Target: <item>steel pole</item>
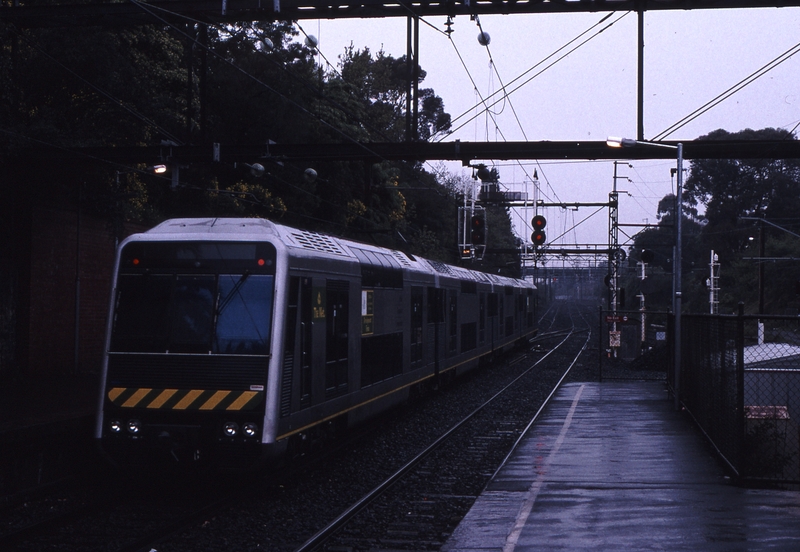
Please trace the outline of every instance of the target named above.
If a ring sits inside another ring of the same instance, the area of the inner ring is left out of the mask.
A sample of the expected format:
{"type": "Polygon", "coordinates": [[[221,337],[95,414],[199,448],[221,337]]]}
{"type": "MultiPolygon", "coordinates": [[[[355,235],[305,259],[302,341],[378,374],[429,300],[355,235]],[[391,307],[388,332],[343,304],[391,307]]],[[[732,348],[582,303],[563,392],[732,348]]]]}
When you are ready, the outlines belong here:
{"type": "Polygon", "coordinates": [[[682,199],[683,177],[683,143],[677,143],[677,172],[675,221],[676,225],[676,233],[675,256],[673,269],[674,287],[674,375],[674,393],[675,409],[680,411],[680,387],[681,365],[681,327],[682,293],[681,283],[682,275],[682,199]]]}

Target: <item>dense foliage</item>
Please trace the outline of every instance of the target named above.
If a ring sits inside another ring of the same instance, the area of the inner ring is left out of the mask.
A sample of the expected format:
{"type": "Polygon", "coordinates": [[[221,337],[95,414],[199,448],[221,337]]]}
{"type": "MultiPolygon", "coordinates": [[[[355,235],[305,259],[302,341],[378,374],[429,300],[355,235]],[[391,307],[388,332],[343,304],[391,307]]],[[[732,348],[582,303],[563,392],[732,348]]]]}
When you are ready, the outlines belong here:
{"type": "MultiPolygon", "coordinates": [[[[720,265],[719,312],[735,312],[740,301],[744,303],[746,313],[797,314],[800,310],[800,219],[800,163],[796,160],[730,160],[698,159],[691,162],[683,193],[682,243],[683,247],[682,282],[684,307],[691,312],[709,312],[708,284],[712,251],[717,255],[720,265]]],[[[671,304],[672,249],[674,243],[675,195],[668,195],[659,204],[659,226],[639,233],[631,249],[629,278],[625,279],[629,297],[645,288],[648,308],[668,309],[671,304]],[[644,249],[654,252],[647,284],[632,275],[644,249]]],[[[795,140],[796,136],[783,130],[767,128],[755,131],[748,129],[734,133],[718,129],[698,140],[795,140]]]]}
{"type": "MultiPolygon", "coordinates": [[[[0,162],[9,186],[19,190],[23,181],[32,202],[76,202],[108,217],[118,230],[128,221],[150,224],[172,216],[263,216],[296,226],[403,249],[449,262],[457,262],[456,220],[465,182],[441,169],[410,162],[365,162],[343,160],[297,166],[269,157],[269,143],[397,142],[409,139],[429,140],[447,133],[451,123],[443,102],[432,90],[420,87],[426,72],[411,75],[406,58],[349,46],[339,57],[337,67],[322,62],[311,41],[305,41],[292,24],[284,23],[213,27],[190,23],[172,24],[165,19],[162,25],[82,29],[68,34],[59,29],[20,29],[1,25],[2,51],[0,58],[0,162]],[[160,146],[163,156],[171,158],[172,173],[154,177],[144,167],[153,160],[144,160],[135,167],[114,158],[112,148],[160,146]],[[58,152],[59,166],[46,174],[30,170],[23,161],[32,150],[58,152]],[[263,144],[263,155],[246,164],[225,162],[225,147],[263,144]],[[419,90],[415,137],[408,134],[407,79],[413,78],[419,90]],[[207,145],[209,159],[185,161],[169,157],[175,145],[207,145]],[[211,161],[212,142],[221,144],[221,162],[211,161]],[[256,162],[264,166],[263,174],[251,168],[256,162]]],[[[513,241],[507,213],[502,209],[493,210],[492,238],[503,248],[513,241]]],[[[518,270],[503,259],[503,270],[518,270]]]]}

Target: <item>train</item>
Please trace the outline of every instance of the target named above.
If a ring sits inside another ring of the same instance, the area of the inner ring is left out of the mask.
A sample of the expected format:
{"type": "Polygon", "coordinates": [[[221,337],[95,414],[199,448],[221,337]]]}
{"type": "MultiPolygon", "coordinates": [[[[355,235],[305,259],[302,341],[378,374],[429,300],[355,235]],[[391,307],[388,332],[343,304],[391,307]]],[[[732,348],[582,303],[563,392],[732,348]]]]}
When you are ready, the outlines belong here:
{"type": "Polygon", "coordinates": [[[120,242],[116,253],[94,438],[105,456],[115,463],[129,465],[161,461],[234,467],[286,456],[401,403],[426,384],[437,385],[478,366],[481,361],[531,339],[537,331],[535,283],[463,268],[393,250],[299,229],[258,218],[185,218],[168,220],[143,233],[135,234],[120,242]]]}

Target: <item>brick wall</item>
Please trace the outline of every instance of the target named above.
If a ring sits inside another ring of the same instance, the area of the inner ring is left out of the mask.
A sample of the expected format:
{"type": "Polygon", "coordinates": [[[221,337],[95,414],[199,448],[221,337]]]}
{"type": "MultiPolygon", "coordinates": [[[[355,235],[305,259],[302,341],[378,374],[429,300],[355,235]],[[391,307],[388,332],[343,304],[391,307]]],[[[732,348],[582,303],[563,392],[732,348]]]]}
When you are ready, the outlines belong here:
{"type": "Polygon", "coordinates": [[[49,374],[93,373],[99,370],[104,341],[105,324],[114,254],[114,239],[104,221],[84,215],[79,218],[75,212],[34,207],[32,211],[30,263],[28,371],[32,375],[49,374]],[[80,311],[76,320],[76,294],[80,277],[80,311]],[[78,349],[76,364],[76,321],[77,325],[78,349]],[[80,246],[76,243],[80,234],[80,246]]]}

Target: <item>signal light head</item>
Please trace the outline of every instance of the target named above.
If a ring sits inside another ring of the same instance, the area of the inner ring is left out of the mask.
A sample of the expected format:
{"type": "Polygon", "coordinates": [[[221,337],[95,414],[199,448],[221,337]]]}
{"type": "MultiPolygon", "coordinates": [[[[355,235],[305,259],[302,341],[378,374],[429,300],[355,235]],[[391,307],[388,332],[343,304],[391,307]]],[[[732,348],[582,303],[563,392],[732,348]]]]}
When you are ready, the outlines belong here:
{"type": "Polygon", "coordinates": [[[531,234],[531,239],[534,246],[541,246],[545,244],[546,240],[546,236],[544,231],[540,230],[536,230],[531,234]]]}
{"type": "Polygon", "coordinates": [[[532,220],[532,226],[534,230],[543,230],[546,226],[546,220],[544,216],[540,215],[535,215],[532,220]]]}
{"type": "Polygon", "coordinates": [[[480,245],[485,243],[486,232],[485,223],[485,219],[483,215],[473,215],[471,219],[471,238],[472,244],[480,245]]]}

